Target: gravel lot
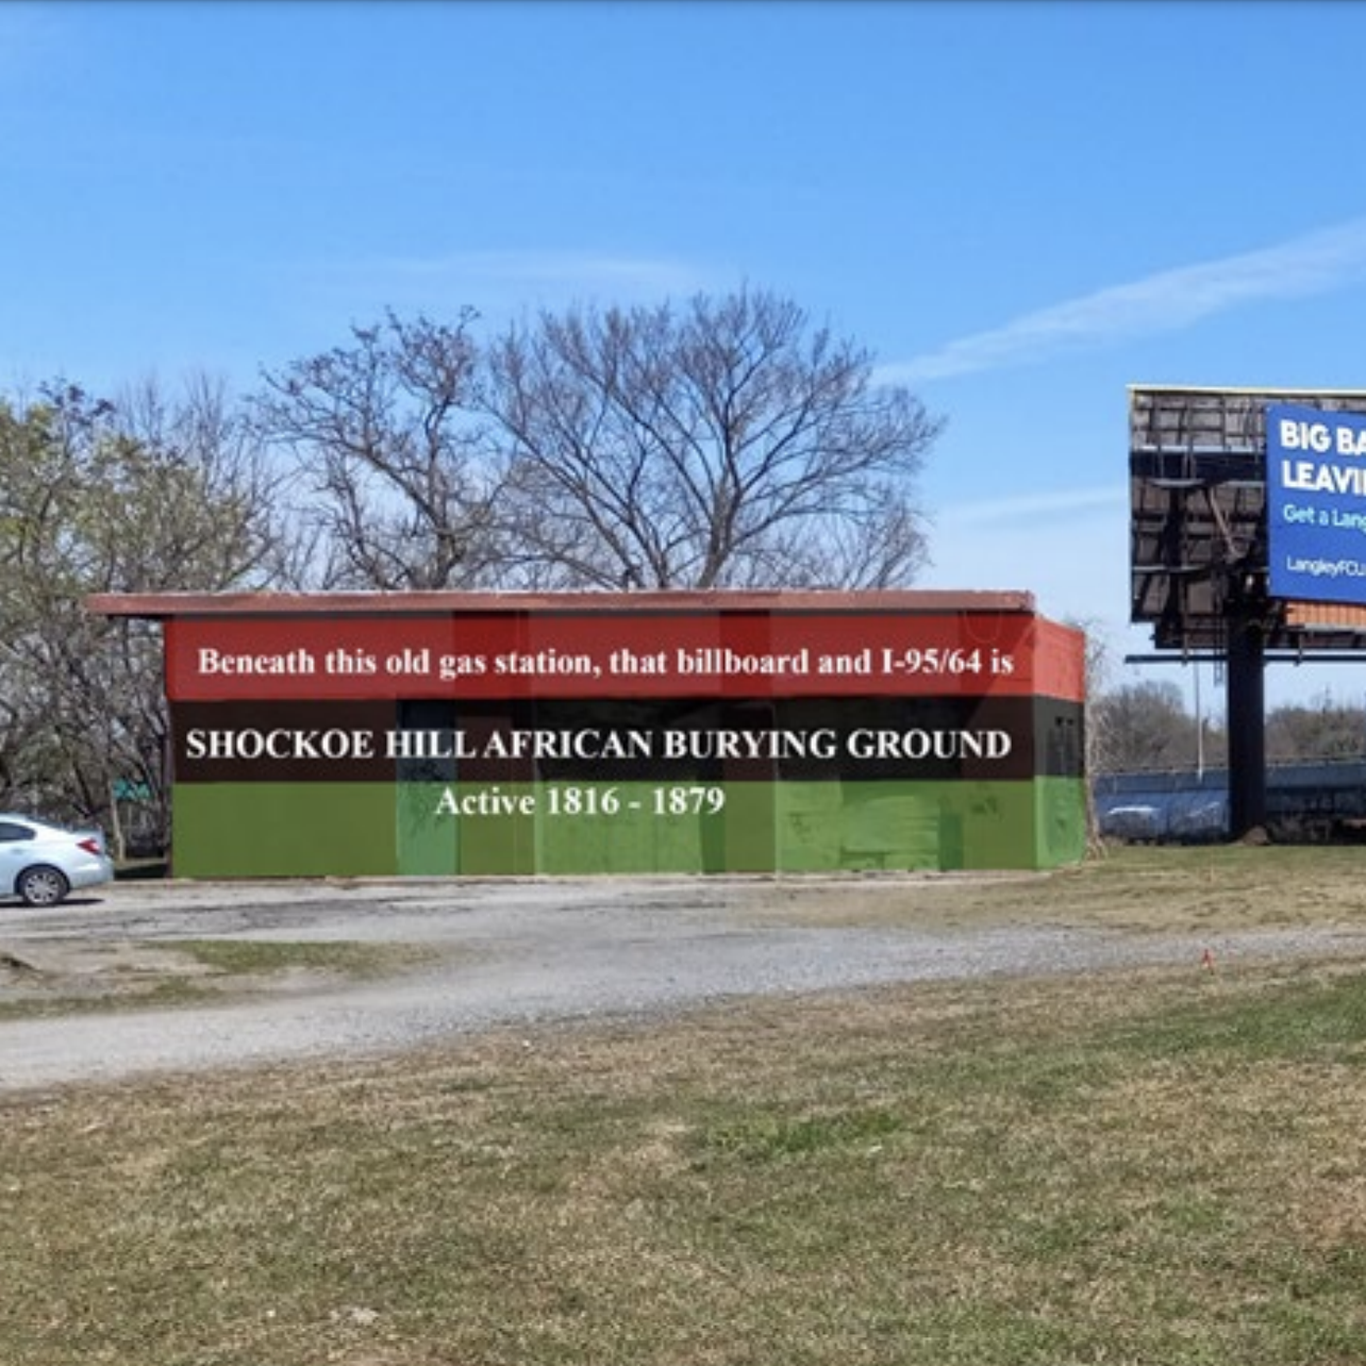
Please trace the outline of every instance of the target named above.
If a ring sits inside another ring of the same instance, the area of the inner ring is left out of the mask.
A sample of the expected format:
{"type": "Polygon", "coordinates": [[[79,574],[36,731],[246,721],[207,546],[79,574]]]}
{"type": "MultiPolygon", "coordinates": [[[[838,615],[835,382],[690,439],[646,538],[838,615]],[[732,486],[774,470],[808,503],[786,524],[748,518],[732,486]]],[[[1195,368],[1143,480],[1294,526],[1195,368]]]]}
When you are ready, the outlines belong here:
{"type": "Polygon", "coordinates": [[[120,884],[43,913],[0,902],[0,950],[49,976],[117,970],[184,939],[336,940],[429,945],[436,955],[427,966],[388,980],[339,983],[288,980],[242,1000],[166,1010],[135,1009],[0,1021],[0,1090],[327,1055],[387,1052],[492,1026],[588,1018],[643,1017],[696,1004],[757,994],[804,993],[888,983],[1005,974],[1063,973],[1125,964],[1189,962],[1196,971],[1207,947],[1224,963],[1242,956],[1318,954],[1344,944],[1366,948],[1366,937],[1315,931],[1245,933],[1217,940],[1040,927],[902,928],[812,924],[804,913],[818,898],[918,894],[914,880],[890,878],[832,884],[754,879],[647,879],[341,884],[120,884]]]}

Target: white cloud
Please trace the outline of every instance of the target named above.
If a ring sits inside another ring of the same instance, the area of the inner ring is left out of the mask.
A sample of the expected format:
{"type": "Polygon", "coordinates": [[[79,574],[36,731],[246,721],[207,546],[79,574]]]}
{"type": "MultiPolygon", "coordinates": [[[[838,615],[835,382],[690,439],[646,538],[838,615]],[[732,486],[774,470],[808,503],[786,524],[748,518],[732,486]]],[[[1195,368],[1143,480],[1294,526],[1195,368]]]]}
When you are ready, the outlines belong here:
{"type": "Polygon", "coordinates": [[[960,527],[1003,523],[1020,524],[1046,521],[1127,507],[1129,492],[1127,484],[1113,484],[1098,487],[1055,491],[955,504],[934,520],[936,524],[960,527]]]}
{"type": "Polygon", "coordinates": [[[1038,608],[1053,618],[1097,622],[1117,632],[1127,626],[1129,585],[1126,557],[1129,512],[1127,484],[1118,483],[1107,486],[958,504],[936,511],[931,523],[931,561],[917,586],[962,590],[1025,590],[1034,594],[1038,608]]]}
{"type": "Polygon", "coordinates": [[[887,383],[912,383],[996,369],[1043,359],[1061,350],[1181,330],[1209,317],[1257,300],[1294,298],[1322,293],[1366,279],[1366,219],[1360,219],[1267,248],[1197,265],[1164,271],[1134,282],[1111,287],[1021,316],[998,328],[954,340],[935,351],[881,369],[878,378],[887,383]]]}

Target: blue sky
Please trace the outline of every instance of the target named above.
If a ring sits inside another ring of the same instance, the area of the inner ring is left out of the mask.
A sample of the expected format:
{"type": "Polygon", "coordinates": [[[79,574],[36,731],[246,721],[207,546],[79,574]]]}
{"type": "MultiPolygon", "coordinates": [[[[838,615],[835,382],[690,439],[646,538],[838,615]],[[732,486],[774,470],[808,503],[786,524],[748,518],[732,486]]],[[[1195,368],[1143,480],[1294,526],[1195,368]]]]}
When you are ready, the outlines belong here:
{"type": "MultiPolygon", "coordinates": [[[[56,0],[0,5],[0,388],[13,392],[60,376],[104,392],[152,374],[168,384],[202,371],[249,390],[264,368],[340,343],[387,308],[444,317],[472,304],[492,324],[546,305],[652,302],[752,284],[784,294],[875,352],[882,375],[907,383],[949,424],[921,480],[934,560],[920,587],[1030,589],[1049,616],[1092,622],[1110,646],[1118,681],[1169,677],[1191,693],[1190,669],[1122,670],[1122,655],[1150,647],[1146,631],[1128,626],[1127,386],[1137,384],[1366,389],[1366,181],[1360,171],[1366,5],[1265,0],[1211,2],[818,0],[305,2],[56,0]]],[[[1366,701],[1363,667],[1271,667],[1268,701],[1366,701]]]]}

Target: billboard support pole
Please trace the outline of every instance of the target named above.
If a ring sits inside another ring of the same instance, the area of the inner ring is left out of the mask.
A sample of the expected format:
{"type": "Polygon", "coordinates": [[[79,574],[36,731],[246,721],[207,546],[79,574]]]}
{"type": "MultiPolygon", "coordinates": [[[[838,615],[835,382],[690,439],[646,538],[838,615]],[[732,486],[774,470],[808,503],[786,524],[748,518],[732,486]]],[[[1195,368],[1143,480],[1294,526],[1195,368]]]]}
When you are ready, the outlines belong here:
{"type": "Polygon", "coordinates": [[[1265,737],[1264,732],[1264,633],[1259,614],[1247,608],[1232,607],[1228,618],[1227,689],[1230,837],[1238,841],[1266,823],[1265,737]]]}

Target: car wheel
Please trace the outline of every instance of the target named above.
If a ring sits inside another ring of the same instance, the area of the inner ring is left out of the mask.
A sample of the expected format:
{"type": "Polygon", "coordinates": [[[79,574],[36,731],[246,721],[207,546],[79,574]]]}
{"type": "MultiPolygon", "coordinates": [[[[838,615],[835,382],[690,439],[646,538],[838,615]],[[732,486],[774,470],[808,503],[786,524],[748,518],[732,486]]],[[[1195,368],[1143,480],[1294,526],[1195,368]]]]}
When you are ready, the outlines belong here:
{"type": "Polygon", "coordinates": [[[27,905],[38,907],[52,906],[62,901],[70,891],[70,884],[61,871],[53,867],[41,865],[25,869],[16,881],[16,891],[27,905]]]}

